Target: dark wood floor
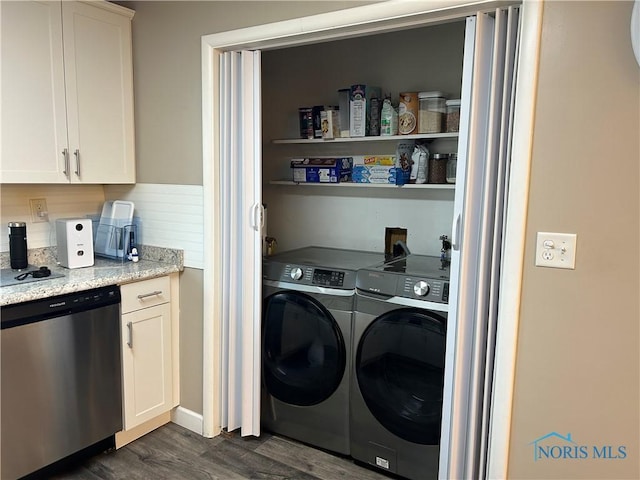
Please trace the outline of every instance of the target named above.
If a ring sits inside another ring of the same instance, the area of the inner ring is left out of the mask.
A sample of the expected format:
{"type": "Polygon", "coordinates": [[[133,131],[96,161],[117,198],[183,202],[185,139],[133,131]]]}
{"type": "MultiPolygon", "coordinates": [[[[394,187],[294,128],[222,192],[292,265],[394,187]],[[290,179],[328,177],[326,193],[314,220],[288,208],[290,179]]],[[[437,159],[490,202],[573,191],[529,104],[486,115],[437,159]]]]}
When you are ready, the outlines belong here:
{"type": "Polygon", "coordinates": [[[50,477],[57,480],[65,479],[108,480],[117,479],[138,480],[180,479],[191,480],[203,479],[238,480],[255,479],[338,480],[390,480],[387,476],[356,464],[350,459],[315,449],[289,439],[263,433],[260,438],[250,437],[243,438],[235,434],[226,434],[210,439],[204,438],[173,423],[169,423],[120,449],[100,454],[90,458],[80,465],[50,477]]]}

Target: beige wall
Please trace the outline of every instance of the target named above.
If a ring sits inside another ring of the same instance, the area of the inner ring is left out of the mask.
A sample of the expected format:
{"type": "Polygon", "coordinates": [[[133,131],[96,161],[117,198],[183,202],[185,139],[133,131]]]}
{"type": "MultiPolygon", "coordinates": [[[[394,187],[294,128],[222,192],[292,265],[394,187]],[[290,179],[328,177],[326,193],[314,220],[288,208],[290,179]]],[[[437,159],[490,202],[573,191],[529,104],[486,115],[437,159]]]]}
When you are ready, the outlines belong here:
{"type": "Polygon", "coordinates": [[[332,11],[374,2],[350,1],[229,1],[147,1],[115,1],[136,11],[133,21],[134,87],[137,173],[137,182],[145,183],[202,185],[201,66],[201,36],[256,25],[332,11]]]}
{"type": "Polygon", "coordinates": [[[202,339],[203,327],[203,271],[198,269],[185,268],[180,277],[180,392],[181,396],[180,405],[189,410],[199,413],[203,413],[203,343],[202,339]]]}
{"type": "Polygon", "coordinates": [[[586,478],[603,479],[640,478],[639,457],[640,420],[639,376],[639,311],[640,139],[640,70],[633,57],[629,33],[631,2],[553,2],[544,5],[538,92],[534,137],[526,249],[509,462],[509,478],[586,478]],[[534,243],[537,230],[578,233],[576,270],[559,270],[534,267],[534,243]],[[556,438],[541,444],[575,447],[586,447],[587,459],[534,459],[533,441],[551,432],[572,436],[573,445],[556,438]],[[592,459],[594,446],[626,447],[627,459],[592,459]]]}

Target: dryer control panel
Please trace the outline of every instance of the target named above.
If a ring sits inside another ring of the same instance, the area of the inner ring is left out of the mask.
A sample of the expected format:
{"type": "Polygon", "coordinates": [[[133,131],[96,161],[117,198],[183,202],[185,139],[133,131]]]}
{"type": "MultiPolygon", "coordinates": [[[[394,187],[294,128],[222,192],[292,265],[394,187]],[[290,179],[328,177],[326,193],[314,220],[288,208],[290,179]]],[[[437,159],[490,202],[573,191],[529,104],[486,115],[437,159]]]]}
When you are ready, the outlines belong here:
{"type": "Polygon", "coordinates": [[[322,268],[318,268],[306,265],[274,262],[267,262],[263,264],[263,279],[270,280],[299,285],[304,285],[345,290],[351,290],[355,289],[356,272],[348,270],[338,270],[322,268]]]}
{"type": "Polygon", "coordinates": [[[396,293],[399,296],[441,303],[448,303],[449,287],[449,282],[438,279],[414,277],[412,276],[404,276],[398,283],[398,289],[396,293]]]}

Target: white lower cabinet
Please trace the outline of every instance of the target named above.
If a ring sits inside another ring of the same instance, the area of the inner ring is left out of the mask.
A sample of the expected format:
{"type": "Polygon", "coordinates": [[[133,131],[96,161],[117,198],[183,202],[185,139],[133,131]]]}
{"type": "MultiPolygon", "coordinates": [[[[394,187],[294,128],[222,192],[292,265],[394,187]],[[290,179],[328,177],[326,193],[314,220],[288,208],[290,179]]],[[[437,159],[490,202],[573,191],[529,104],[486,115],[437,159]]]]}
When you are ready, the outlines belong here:
{"type": "Polygon", "coordinates": [[[116,435],[116,446],[119,447],[167,422],[170,417],[169,412],[179,403],[177,384],[177,325],[173,312],[178,299],[175,293],[177,286],[172,280],[177,282],[177,273],[174,278],[167,276],[121,285],[122,304],[121,337],[123,394],[123,430],[119,439],[116,435]]]}

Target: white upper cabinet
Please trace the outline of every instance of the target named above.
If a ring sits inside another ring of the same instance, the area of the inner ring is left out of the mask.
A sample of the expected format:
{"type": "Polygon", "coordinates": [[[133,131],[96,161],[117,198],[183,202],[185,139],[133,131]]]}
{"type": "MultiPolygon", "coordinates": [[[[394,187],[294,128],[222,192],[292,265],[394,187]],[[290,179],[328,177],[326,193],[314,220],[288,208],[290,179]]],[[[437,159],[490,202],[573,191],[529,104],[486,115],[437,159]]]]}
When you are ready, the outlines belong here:
{"type": "Polygon", "coordinates": [[[131,38],[131,17],[81,2],[62,2],[62,11],[69,148],[71,159],[71,182],[92,183],[135,183],[132,61],[131,38]]]}
{"type": "Polygon", "coordinates": [[[69,181],[64,172],[65,164],[62,151],[68,148],[67,143],[62,35],[61,6],[60,2],[1,2],[0,6],[1,24],[1,83],[2,134],[0,166],[2,183],[65,183],[69,181]]]}
{"type": "Polygon", "coordinates": [[[24,2],[4,2],[0,5],[2,20],[2,148],[0,167],[1,183],[135,183],[135,173],[131,31],[132,11],[106,2],[24,2]]]}

